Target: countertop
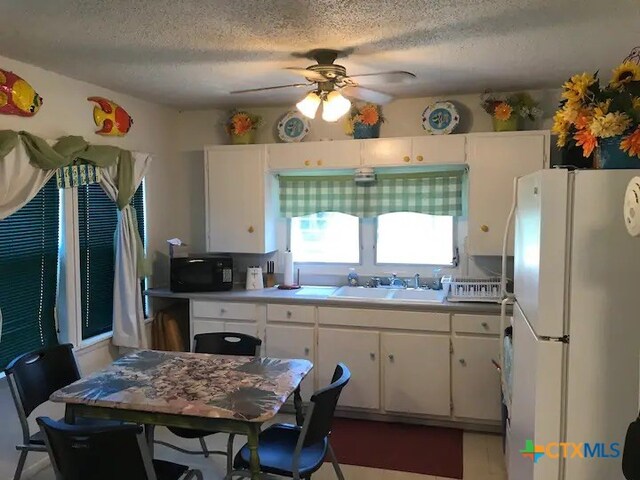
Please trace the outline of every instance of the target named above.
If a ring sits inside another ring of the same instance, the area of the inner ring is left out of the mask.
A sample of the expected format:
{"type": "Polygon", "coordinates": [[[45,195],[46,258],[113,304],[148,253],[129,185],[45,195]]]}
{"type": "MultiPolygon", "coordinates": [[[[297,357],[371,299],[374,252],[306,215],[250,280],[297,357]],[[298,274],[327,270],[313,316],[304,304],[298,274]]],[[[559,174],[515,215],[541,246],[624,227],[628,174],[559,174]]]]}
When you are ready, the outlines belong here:
{"type": "MultiPolygon", "coordinates": [[[[500,304],[484,302],[451,302],[445,301],[440,303],[424,302],[417,300],[374,299],[362,299],[330,297],[339,287],[323,286],[307,286],[297,290],[281,290],[275,287],[256,290],[235,289],[230,291],[197,293],[175,293],[166,288],[155,288],[144,291],[146,295],[152,297],[218,301],[261,303],[296,304],[353,308],[372,308],[377,309],[468,313],[500,315],[500,304]]],[[[512,309],[509,305],[506,313],[511,314],[512,309]]]]}

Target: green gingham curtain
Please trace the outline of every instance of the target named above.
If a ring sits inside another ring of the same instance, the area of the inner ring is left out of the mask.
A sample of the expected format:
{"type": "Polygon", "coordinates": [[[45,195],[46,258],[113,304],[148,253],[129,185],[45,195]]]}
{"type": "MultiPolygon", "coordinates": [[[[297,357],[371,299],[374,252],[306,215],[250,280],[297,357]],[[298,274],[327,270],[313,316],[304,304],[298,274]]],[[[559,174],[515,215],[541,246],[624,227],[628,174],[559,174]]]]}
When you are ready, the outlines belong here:
{"type": "Polygon", "coordinates": [[[280,215],[289,218],[330,211],[344,213],[360,217],[374,217],[382,214],[396,212],[412,212],[436,215],[459,216],[463,214],[462,195],[464,170],[400,174],[379,174],[374,184],[356,184],[352,176],[299,177],[295,176],[280,176],[280,215]]]}

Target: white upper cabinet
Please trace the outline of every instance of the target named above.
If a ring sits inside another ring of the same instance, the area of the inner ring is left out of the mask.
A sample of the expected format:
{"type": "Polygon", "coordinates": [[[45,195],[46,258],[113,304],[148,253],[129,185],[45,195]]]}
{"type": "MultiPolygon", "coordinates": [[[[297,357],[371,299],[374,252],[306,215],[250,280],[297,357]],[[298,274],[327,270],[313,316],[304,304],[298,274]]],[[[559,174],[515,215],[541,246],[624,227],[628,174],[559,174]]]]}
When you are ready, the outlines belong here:
{"type": "MultiPolygon", "coordinates": [[[[469,167],[468,254],[473,255],[501,255],[503,239],[508,215],[512,204],[513,184],[515,178],[540,170],[547,165],[549,146],[549,132],[539,132],[522,132],[491,134],[479,134],[469,135],[469,154],[467,160],[469,167]]],[[[513,256],[513,239],[508,246],[508,254],[513,256]]]]}
{"type": "Polygon", "coordinates": [[[247,253],[265,253],[276,250],[274,200],[273,177],[265,172],[265,145],[250,145],[248,146],[231,146],[209,147],[205,149],[205,171],[207,251],[212,252],[247,253]]]}
{"type": "Polygon", "coordinates": [[[327,141],[285,144],[271,144],[267,145],[268,159],[268,166],[270,170],[300,169],[343,168],[356,168],[360,166],[361,148],[361,142],[352,140],[342,140],[340,141],[327,141]]]}
{"type": "Polygon", "coordinates": [[[466,135],[434,135],[430,136],[374,139],[362,140],[362,164],[368,166],[391,166],[420,165],[456,164],[464,164],[466,158],[465,143],[466,135]]]}

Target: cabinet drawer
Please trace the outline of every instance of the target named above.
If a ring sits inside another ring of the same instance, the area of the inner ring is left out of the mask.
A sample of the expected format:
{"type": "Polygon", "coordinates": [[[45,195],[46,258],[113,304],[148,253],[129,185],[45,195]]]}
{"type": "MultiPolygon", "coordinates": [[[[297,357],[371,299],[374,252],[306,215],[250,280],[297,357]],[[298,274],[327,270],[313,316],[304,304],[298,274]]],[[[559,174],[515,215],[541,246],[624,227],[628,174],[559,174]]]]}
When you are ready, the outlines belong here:
{"type": "Polygon", "coordinates": [[[319,314],[319,325],[326,325],[402,329],[441,332],[450,332],[449,313],[400,311],[364,309],[320,307],[318,310],[319,314]]]}
{"type": "Polygon", "coordinates": [[[267,307],[267,321],[289,322],[300,323],[306,323],[311,324],[315,323],[315,307],[311,306],[289,305],[269,304],[267,307]]]}
{"type": "Polygon", "coordinates": [[[467,333],[490,334],[499,335],[500,325],[500,317],[493,315],[463,315],[455,314],[453,317],[453,330],[457,333],[467,333]]]}
{"type": "Polygon", "coordinates": [[[255,320],[256,316],[256,308],[255,304],[245,303],[220,302],[210,301],[202,301],[194,300],[192,303],[191,313],[192,317],[226,319],[249,320],[255,320]]]}

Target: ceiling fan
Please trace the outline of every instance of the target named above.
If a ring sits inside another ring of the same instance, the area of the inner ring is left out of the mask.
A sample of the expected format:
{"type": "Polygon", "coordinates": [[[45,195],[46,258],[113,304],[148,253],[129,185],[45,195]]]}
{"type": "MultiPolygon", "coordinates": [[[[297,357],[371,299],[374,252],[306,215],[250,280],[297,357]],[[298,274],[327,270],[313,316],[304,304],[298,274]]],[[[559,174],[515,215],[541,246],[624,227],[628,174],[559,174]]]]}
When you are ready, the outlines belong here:
{"type": "Polygon", "coordinates": [[[304,68],[292,67],[286,69],[292,72],[301,75],[306,79],[308,83],[299,83],[233,91],[229,93],[234,94],[239,94],[273,90],[277,89],[301,87],[314,87],[296,106],[301,113],[310,118],[314,118],[321,103],[323,104],[323,112],[322,117],[325,121],[334,122],[349,111],[351,103],[346,97],[381,105],[389,102],[394,98],[387,94],[361,86],[374,83],[400,83],[410,81],[415,78],[415,74],[405,71],[391,71],[348,76],[345,67],[334,63],[339,56],[344,56],[346,52],[330,49],[318,49],[308,52],[305,56],[316,61],[316,64],[304,68]]]}

